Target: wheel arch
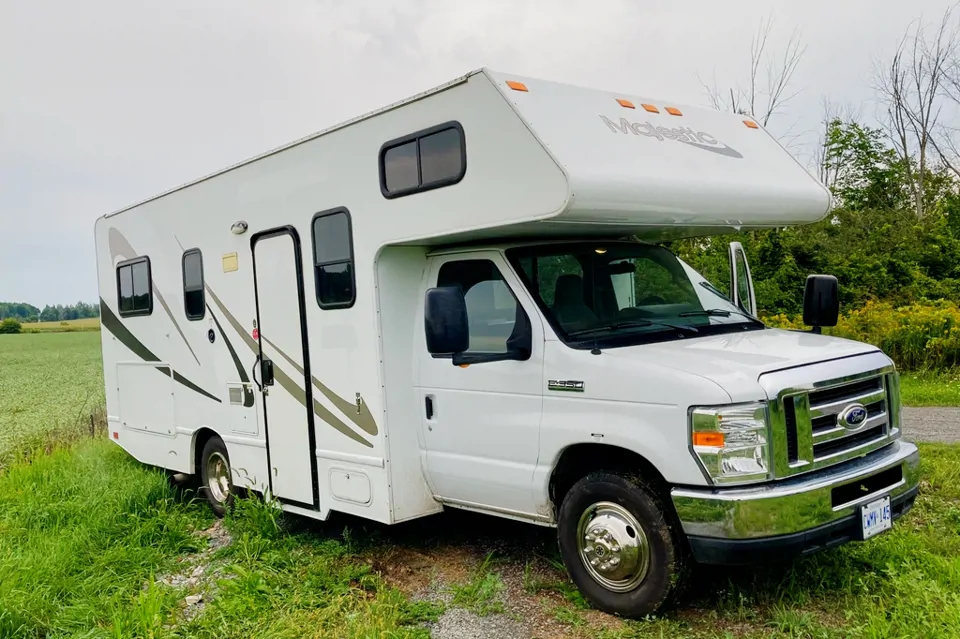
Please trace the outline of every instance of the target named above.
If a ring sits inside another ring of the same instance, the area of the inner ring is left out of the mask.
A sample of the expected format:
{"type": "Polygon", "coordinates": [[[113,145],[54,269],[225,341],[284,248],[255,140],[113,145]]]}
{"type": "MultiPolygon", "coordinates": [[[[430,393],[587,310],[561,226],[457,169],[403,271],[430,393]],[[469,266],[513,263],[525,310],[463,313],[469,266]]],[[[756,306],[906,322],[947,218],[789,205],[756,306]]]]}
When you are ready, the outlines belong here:
{"type": "Polygon", "coordinates": [[[574,484],[589,473],[602,470],[628,472],[638,472],[656,493],[665,507],[672,510],[672,504],[669,494],[669,486],[662,474],[650,461],[635,451],[612,444],[590,443],[578,443],[566,447],[559,456],[550,475],[548,490],[550,499],[557,513],[566,494],[574,484]]]}
{"type": "Polygon", "coordinates": [[[205,446],[208,441],[214,438],[222,439],[218,433],[212,429],[207,427],[201,427],[192,435],[191,452],[191,474],[199,475],[202,464],[201,458],[205,446]]]}

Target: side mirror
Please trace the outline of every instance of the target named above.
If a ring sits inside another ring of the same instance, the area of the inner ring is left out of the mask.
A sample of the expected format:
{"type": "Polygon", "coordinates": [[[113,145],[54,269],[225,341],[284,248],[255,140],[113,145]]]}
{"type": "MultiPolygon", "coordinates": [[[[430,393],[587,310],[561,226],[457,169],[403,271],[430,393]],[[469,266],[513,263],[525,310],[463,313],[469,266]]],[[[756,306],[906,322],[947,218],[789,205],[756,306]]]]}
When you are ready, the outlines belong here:
{"type": "Polygon", "coordinates": [[[427,350],[432,354],[455,354],[467,351],[469,347],[469,331],[466,306],[463,294],[458,287],[438,287],[427,290],[425,298],[425,329],[427,350]]]}
{"type": "Polygon", "coordinates": [[[820,333],[823,326],[832,327],[837,325],[839,313],[839,289],[836,277],[827,275],[809,275],[806,280],[803,303],[803,320],[805,325],[812,326],[814,333],[820,333]]]}

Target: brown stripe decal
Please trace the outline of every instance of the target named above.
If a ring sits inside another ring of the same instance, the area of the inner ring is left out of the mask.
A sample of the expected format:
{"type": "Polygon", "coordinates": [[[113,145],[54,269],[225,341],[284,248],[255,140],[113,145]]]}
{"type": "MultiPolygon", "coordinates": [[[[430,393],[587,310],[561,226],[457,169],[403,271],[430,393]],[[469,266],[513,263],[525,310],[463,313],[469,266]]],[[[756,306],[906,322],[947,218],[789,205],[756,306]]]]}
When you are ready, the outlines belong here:
{"type": "MultiPolygon", "coordinates": [[[[130,259],[139,256],[126,239],[116,228],[111,227],[108,232],[108,244],[111,254],[111,258],[114,263],[118,255],[130,259]]],[[[173,324],[183,341],[198,365],[200,365],[199,360],[174,316],[171,310],[160,291],[155,281],[151,281],[153,294],[157,299],[173,324]]]]}
{"type": "MultiPolygon", "coordinates": [[[[146,362],[157,362],[161,361],[155,354],[130,332],[118,317],[114,314],[105,301],[101,297],[100,301],[101,321],[102,327],[112,334],[132,352],[146,362]]],[[[203,389],[173,370],[173,377],[175,381],[195,392],[221,403],[221,399],[203,389]]],[[[156,369],[163,371],[163,366],[156,369]]]]}
{"type": "MultiPolygon", "coordinates": [[[[356,404],[347,401],[333,393],[333,391],[324,385],[315,377],[311,376],[313,384],[318,390],[354,423],[365,432],[375,436],[378,432],[377,427],[367,407],[366,403],[361,401],[358,415],[356,404]]],[[[304,369],[293,360],[271,341],[261,332],[260,337],[279,353],[289,364],[295,368],[300,375],[304,375],[304,369]]]]}
{"type": "MultiPolygon", "coordinates": [[[[313,405],[313,411],[318,417],[340,433],[371,449],[373,445],[351,429],[314,398],[313,405]]],[[[259,352],[259,345],[227,309],[208,285],[204,286],[228,322],[241,337],[244,342],[255,354],[259,352]]],[[[274,374],[276,381],[290,394],[306,407],[306,393],[296,382],[281,370],[275,367],[274,374]]],[[[278,350],[284,359],[292,363],[289,357],[278,350]]],[[[294,367],[303,375],[303,369],[294,363],[294,367]]]]}

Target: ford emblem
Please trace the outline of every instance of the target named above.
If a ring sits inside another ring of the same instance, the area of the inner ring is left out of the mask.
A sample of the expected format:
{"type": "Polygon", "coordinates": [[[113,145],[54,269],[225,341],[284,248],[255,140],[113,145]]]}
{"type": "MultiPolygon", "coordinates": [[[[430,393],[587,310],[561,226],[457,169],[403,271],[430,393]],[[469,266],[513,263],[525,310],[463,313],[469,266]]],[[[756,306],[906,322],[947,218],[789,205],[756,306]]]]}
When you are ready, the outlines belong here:
{"type": "Polygon", "coordinates": [[[864,426],[867,420],[868,414],[868,410],[861,404],[855,403],[849,405],[842,411],[838,414],[837,419],[838,425],[848,430],[854,431],[864,426]]]}

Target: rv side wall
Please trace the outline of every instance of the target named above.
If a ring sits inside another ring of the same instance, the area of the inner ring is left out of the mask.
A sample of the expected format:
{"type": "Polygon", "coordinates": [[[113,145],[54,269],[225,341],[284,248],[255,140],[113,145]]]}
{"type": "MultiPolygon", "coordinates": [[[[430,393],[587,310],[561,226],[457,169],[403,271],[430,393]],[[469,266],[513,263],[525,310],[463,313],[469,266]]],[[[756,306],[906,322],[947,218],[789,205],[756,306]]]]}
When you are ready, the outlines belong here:
{"type": "Polygon", "coordinates": [[[214,434],[226,443],[235,484],[268,491],[322,518],[334,509],[388,523],[437,511],[419,467],[419,412],[413,400],[411,344],[423,249],[398,248],[380,249],[395,242],[429,243],[431,238],[553,215],[567,200],[567,185],[563,173],[487,78],[481,73],[441,91],[400,105],[98,220],[96,234],[103,328],[103,354],[109,423],[117,442],[142,462],[182,472],[199,472],[197,458],[204,439],[214,434]],[[467,172],[456,185],[392,199],[381,194],[377,156],[385,142],[453,120],[465,131],[467,172]],[[342,245],[355,274],[355,301],[323,308],[318,303],[313,245],[315,214],[341,210],[350,216],[352,247],[342,245]],[[203,276],[201,289],[188,292],[195,304],[202,289],[201,313],[188,318],[183,255],[192,248],[201,251],[203,276]],[[273,363],[277,381],[265,398],[257,389],[254,371],[261,348],[273,363]],[[139,258],[140,267],[124,270],[124,287],[131,289],[125,305],[146,304],[141,313],[120,313],[119,265],[139,258]],[[297,269],[302,279],[303,322],[299,316],[297,269]],[[234,235],[230,227],[241,220],[249,229],[234,235]],[[387,313],[377,314],[378,293],[387,313]]]}

